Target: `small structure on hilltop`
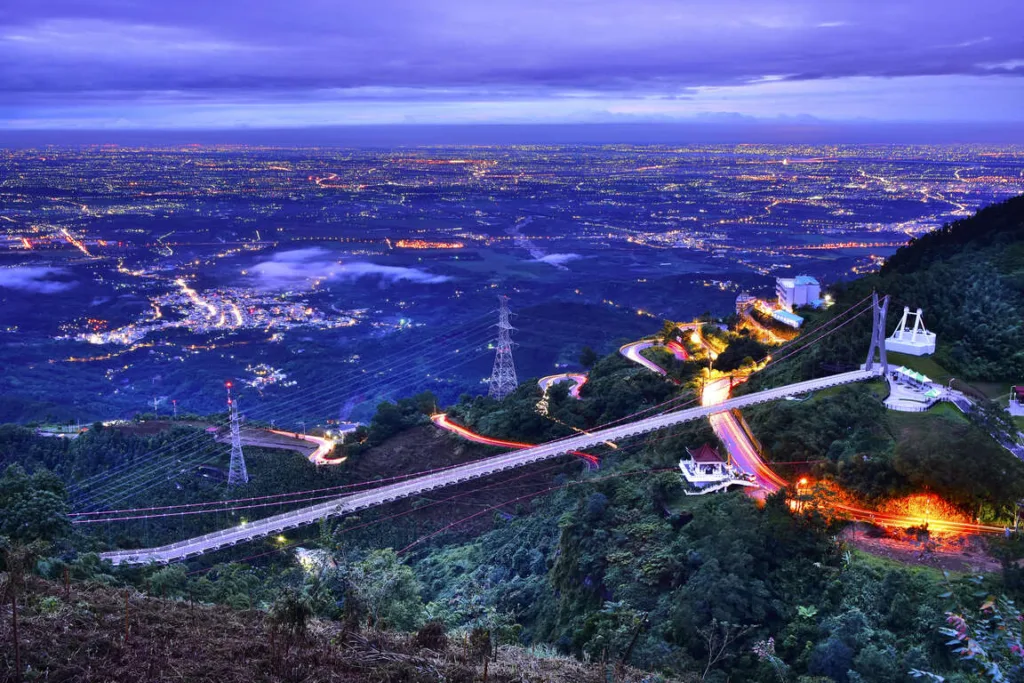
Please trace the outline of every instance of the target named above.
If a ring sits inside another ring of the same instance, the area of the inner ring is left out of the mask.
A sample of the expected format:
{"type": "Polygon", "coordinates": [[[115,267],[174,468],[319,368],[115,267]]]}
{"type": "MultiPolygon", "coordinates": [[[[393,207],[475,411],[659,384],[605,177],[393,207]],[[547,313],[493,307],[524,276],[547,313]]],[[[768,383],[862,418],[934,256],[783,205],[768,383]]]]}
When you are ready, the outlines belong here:
{"type": "Polygon", "coordinates": [[[89,427],[84,427],[78,424],[73,425],[43,425],[35,429],[35,435],[43,437],[51,437],[75,440],[82,434],[88,431],[89,427]]]}
{"type": "Polygon", "coordinates": [[[691,489],[683,492],[687,495],[699,495],[724,490],[733,485],[749,486],[753,487],[757,486],[754,477],[725,462],[716,449],[705,443],[697,449],[686,449],[690,458],[679,460],[679,466],[684,480],[690,485],[691,489]]]}
{"type": "Polygon", "coordinates": [[[1011,390],[1008,408],[1008,412],[1014,416],[1024,416],[1024,386],[1017,385],[1019,386],[1011,386],[1011,390]]]}
{"type": "Polygon", "coordinates": [[[904,307],[903,315],[893,335],[885,340],[886,350],[917,356],[929,355],[935,352],[936,344],[936,335],[925,328],[922,317],[922,309],[918,308],[916,312],[911,313],[909,307],[904,307]],[[914,321],[910,325],[911,317],[914,321]]]}
{"type": "Polygon", "coordinates": [[[930,388],[931,380],[926,375],[902,366],[891,371],[893,380],[907,385],[913,388],[923,390],[930,388]]]}
{"type": "Polygon", "coordinates": [[[738,315],[742,315],[749,312],[756,302],[756,298],[747,292],[742,292],[737,296],[735,301],[736,313],[738,315]]]}

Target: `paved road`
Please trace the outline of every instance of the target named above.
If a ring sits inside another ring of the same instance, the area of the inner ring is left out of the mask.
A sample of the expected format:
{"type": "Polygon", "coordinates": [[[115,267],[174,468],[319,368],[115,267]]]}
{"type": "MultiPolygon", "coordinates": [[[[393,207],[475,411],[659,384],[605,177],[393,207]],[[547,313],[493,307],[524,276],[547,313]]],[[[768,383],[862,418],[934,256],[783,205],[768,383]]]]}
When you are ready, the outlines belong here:
{"type": "MultiPolygon", "coordinates": [[[[710,415],[709,420],[713,430],[723,443],[734,465],[743,471],[754,476],[758,485],[763,491],[774,492],[788,483],[764,464],[742,426],[730,410],[710,415]]],[[[706,406],[721,405],[727,400],[730,392],[730,383],[728,379],[721,379],[710,382],[705,386],[702,397],[702,403],[706,406]]]]}
{"type": "Polygon", "coordinates": [[[781,399],[787,396],[870,379],[878,375],[877,371],[854,371],[759,392],[728,400],[714,406],[703,406],[656,415],[629,423],[563,439],[483,459],[413,479],[334,499],[329,501],[183,541],[155,548],[109,552],[100,556],[116,564],[169,563],[261,537],[275,534],[329,517],[338,516],[563,455],[608,441],[614,441],[654,431],[728,410],[781,399]]]}
{"type": "Polygon", "coordinates": [[[298,440],[313,444],[315,445],[315,449],[308,457],[309,461],[317,465],[337,465],[344,462],[347,458],[339,458],[333,459],[326,457],[332,454],[337,443],[331,439],[305,434],[300,434],[292,432],[270,429],[272,433],[288,437],[292,437],[298,440]]]}
{"type": "Polygon", "coordinates": [[[578,400],[581,398],[579,394],[581,388],[587,382],[588,378],[587,374],[579,373],[564,373],[544,377],[539,380],[538,384],[541,390],[546,393],[550,386],[559,383],[569,381],[572,385],[569,390],[569,395],[578,400]]]}
{"type": "Polygon", "coordinates": [[[647,358],[643,356],[640,352],[645,349],[655,347],[664,348],[670,352],[679,360],[688,360],[689,357],[685,349],[680,345],[674,342],[667,346],[659,342],[642,340],[623,345],[619,350],[622,355],[628,359],[658,374],[663,376],[667,375],[667,371],[663,368],[647,358]]]}

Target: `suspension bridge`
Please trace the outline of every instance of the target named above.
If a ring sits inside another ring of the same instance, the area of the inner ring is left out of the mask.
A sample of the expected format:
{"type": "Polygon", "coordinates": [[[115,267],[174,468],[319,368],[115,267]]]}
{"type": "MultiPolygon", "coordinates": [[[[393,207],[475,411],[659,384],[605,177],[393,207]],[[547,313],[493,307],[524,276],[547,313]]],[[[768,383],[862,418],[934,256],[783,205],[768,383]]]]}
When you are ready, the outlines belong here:
{"type": "Polygon", "coordinates": [[[886,370],[884,348],[885,300],[880,305],[876,296],[872,304],[827,333],[831,333],[869,310],[874,311],[872,340],[867,362],[861,369],[756,392],[711,405],[669,410],[647,417],[638,417],[620,425],[603,428],[502,454],[356,493],[331,498],[323,502],[163,546],[102,553],[101,557],[115,564],[164,564],[183,560],[262,537],[273,535],[327,518],[336,517],[555,458],[590,447],[656,431],[730,410],[738,409],[836,386],[869,380],[884,375],[886,370]],[[874,358],[877,351],[882,361],[876,365],[874,358]]]}

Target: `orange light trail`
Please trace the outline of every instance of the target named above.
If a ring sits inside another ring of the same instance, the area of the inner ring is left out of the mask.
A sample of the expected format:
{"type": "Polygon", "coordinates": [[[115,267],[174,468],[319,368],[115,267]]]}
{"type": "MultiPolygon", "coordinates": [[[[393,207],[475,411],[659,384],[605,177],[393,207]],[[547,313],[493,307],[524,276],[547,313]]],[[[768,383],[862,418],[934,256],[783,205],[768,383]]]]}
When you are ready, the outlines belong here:
{"type": "Polygon", "coordinates": [[[418,249],[461,249],[465,246],[463,242],[456,241],[454,242],[432,241],[417,239],[401,239],[396,242],[394,246],[399,248],[418,249]]]}
{"type": "MultiPolygon", "coordinates": [[[[499,447],[517,449],[529,448],[535,445],[529,443],[497,439],[485,436],[474,432],[463,426],[453,422],[443,413],[437,413],[429,419],[438,427],[454,433],[469,441],[499,447]]],[[[595,465],[600,462],[596,456],[572,450],[572,454],[582,458],[595,465]]]]}

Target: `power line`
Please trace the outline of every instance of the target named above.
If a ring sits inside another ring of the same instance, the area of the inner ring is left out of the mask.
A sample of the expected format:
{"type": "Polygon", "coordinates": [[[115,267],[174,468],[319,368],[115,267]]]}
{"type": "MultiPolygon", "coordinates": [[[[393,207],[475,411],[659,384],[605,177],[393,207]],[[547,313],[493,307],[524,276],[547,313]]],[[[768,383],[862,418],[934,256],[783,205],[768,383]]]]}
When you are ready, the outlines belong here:
{"type": "MultiPolygon", "coordinates": [[[[377,366],[376,373],[395,358],[407,359],[411,350],[433,345],[447,338],[455,338],[475,332],[482,332],[486,327],[486,323],[480,321],[453,335],[448,332],[429,338],[421,339],[409,346],[403,347],[401,351],[376,360],[360,368],[361,372],[353,371],[347,374],[360,374],[365,375],[367,370],[377,366]]],[[[276,412],[288,407],[294,407],[296,401],[308,405],[313,397],[326,391],[335,392],[335,388],[325,389],[324,385],[334,386],[340,384],[344,386],[343,377],[335,377],[321,383],[321,387],[304,392],[298,396],[275,403],[273,407],[276,412]]],[[[91,476],[74,484],[76,490],[88,488],[92,482],[106,478],[120,470],[134,466],[138,462],[131,462],[91,476]]],[[[202,434],[180,438],[176,441],[162,446],[150,453],[164,452],[187,441],[195,441],[202,438],[202,434]]],[[[258,412],[263,408],[268,410],[271,406],[258,406],[251,412],[258,412]]]]}
{"type": "MultiPolygon", "coordinates": [[[[115,504],[152,488],[161,482],[164,475],[172,474],[181,466],[187,467],[192,463],[198,462],[206,456],[201,454],[190,459],[187,455],[185,460],[178,459],[174,462],[153,465],[149,466],[149,471],[139,476],[130,475],[116,482],[111,482],[109,492],[100,495],[101,499],[86,508],[90,511],[102,506],[115,504]],[[126,486],[135,488],[125,489],[126,486]]],[[[457,367],[473,361],[488,352],[486,350],[448,367],[457,367]]]]}
{"type": "MultiPolygon", "coordinates": [[[[288,400],[277,405],[290,406],[294,411],[303,409],[295,405],[304,406],[310,405],[316,400],[324,400],[322,395],[326,393],[327,397],[341,393],[349,393],[380,384],[374,377],[360,377],[355,384],[339,382],[337,386],[312,393],[306,391],[303,396],[288,400]]],[[[137,467],[142,463],[138,459],[92,477],[92,481],[79,486],[79,491],[98,486],[100,487],[89,494],[93,496],[107,487],[118,486],[123,479],[112,481],[99,481],[108,479],[114,474],[130,467],[137,467]]],[[[155,460],[158,456],[181,447],[201,441],[206,435],[200,432],[164,445],[146,455],[145,461],[155,460]]],[[[438,360],[451,354],[446,348],[440,348],[437,353],[426,357],[438,360]]],[[[483,329],[475,333],[464,331],[459,334],[469,334],[470,338],[461,341],[465,342],[479,343],[474,337],[483,334],[483,329]]],[[[398,378],[413,374],[415,369],[384,380],[383,385],[391,384],[398,378]]],[[[128,475],[128,479],[137,478],[139,470],[128,475]]],[[[420,344],[432,344],[436,340],[422,340],[420,344]]],[[[375,364],[387,363],[388,359],[383,359],[375,364]]],[[[155,467],[161,467],[162,463],[156,463],[155,467]]],[[[484,337],[479,337],[482,342],[484,337]]]]}

